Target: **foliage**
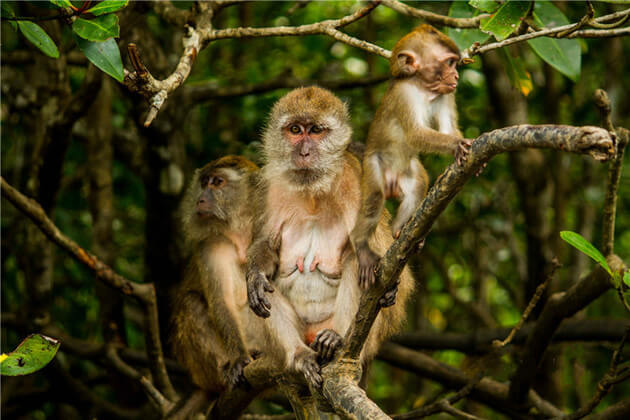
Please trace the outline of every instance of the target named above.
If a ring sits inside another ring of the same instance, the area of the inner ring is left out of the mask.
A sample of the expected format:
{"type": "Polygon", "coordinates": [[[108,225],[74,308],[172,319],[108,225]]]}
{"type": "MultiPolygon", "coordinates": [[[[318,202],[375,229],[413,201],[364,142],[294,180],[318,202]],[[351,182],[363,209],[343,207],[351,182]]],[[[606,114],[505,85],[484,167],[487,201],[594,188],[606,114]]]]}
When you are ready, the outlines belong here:
{"type": "Polygon", "coordinates": [[[23,340],[16,349],[8,354],[2,354],[0,357],[0,374],[7,376],[19,376],[33,373],[45,367],[55,356],[60,346],[60,341],[40,334],[32,334],[23,340]]]}

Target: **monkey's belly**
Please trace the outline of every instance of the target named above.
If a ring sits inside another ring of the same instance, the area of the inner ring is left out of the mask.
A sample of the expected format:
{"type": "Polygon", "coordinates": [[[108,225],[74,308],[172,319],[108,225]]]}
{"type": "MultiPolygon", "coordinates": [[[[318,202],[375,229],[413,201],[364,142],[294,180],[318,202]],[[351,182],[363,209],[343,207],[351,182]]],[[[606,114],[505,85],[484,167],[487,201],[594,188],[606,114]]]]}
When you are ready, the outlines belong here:
{"type": "Polygon", "coordinates": [[[281,275],[276,280],[276,284],[280,290],[293,306],[296,312],[303,322],[311,324],[318,323],[331,317],[334,312],[340,278],[330,279],[318,271],[311,272],[307,271],[303,272],[296,270],[286,277],[281,275]]]}

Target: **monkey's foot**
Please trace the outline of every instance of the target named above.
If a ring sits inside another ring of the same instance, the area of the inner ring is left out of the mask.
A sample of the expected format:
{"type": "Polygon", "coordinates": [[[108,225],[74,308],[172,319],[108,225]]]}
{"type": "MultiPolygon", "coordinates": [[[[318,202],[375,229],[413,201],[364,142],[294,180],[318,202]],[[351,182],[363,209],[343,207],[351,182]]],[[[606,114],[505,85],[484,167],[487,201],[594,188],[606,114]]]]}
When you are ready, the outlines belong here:
{"type": "Polygon", "coordinates": [[[366,289],[375,284],[376,280],[376,275],[375,270],[380,259],[380,257],[371,250],[367,244],[364,244],[357,247],[357,255],[359,266],[359,284],[361,288],[366,289]]]}
{"type": "Polygon", "coordinates": [[[241,356],[235,360],[229,363],[224,366],[224,371],[225,379],[230,388],[233,388],[241,386],[248,385],[248,383],[244,375],[244,369],[252,360],[248,355],[246,356],[241,356]]]}
{"type": "Polygon", "coordinates": [[[317,354],[308,350],[296,354],[294,362],[296,371],[304,376],[307,382],[313,387],[320,388],[322,384],[322,379],[320,372],[319,364],[317,362],[317,354]]]}
{"type": "Polygon", "coordinates": [[[335,331],[331,329],[324,329],[319,332],[311,344],[311,348],[317,352],[318,356],[318,361],[320,365],[326,364],[332,360],[337,350],[341,347],[343,340],[341,336],[335,331]]]}
{"type": "Polygon", "coordinates": [[[457,164],[461,166],[466,160],[470,151],[472,144],[472,139],[462,139],[457,146],[454,154],[457,164]]]}
{"type": "Polygon", "coordinates": [[[398,287],[400,280],[397,280],[395,286],[383,294],[383,295],[379,300],[379,305],[383,308],[393,306],[396,302],[398,287]]]}
{"type": "Polygon", "coordinates": [[[269,317],[270,315],[271,304],[265,294],[265,292],[273,293],[274,289],[269,282],[263,273],[252,274],[247,276],[247,286],[248,302],[250,307],[256,315],[265,318],[269,317]]]}

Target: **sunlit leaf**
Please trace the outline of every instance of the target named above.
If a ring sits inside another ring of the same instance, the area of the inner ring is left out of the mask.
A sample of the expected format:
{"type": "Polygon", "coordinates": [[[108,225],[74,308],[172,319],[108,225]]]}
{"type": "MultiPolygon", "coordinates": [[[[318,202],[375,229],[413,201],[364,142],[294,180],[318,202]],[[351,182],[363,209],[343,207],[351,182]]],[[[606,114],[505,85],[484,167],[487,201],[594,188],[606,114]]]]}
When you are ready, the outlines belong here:
{"type": "Polygon", "coordinates": [[[32,43],[45,54],[50,57],[55,58],[59,58],[59,52],[54,42],[41,27],[33,22],[27,21],[18,21],[18,26],[23,35],[32,43]]]}
{"type": "Polygon", "coordinates": [[[483,31],[494,35],[497,40],[500,41],[506,38],[518,28],[522,20],[526,15],[530,7],[530,2],[516,1],[512,0],[504,3],[497,11],[488,18],[482,19],[480,28],[483,31]]]}
{"type": "Polygon", "coordinates": [[[503,62],[504,62],[506,71],[512,85],[517,89],[526,97],[533,89],[533,82],[530,75],[526,70],[523,61],[520,57],[513,57],[506,49],[499,49],[499,54],[503,62]]]}
{"type": "Polygon", "coordinates": [[[624,284],[628,287],[630,287],[630,270],[626,270],[624,274],[623,279],[624,284]]]}
{"type": "Polygon", "coordinates": [[[570,231],[561,231],[560,235],[562,239],[600,264],[611,276],[613,276],[612,272],[607,263],[606,260],[599,250],[588,241],[584,237],[577,233],[570,231]]]}
{"type": "Polygon", "coordinates": [[[97,16],[117,11],[124,7],[128,4],[128,0],[121,0],[123,1],[115,0],[107,0],[98,3],[94,6],[86,11],[86,13],[90,13],[97,16]]]}
{"type": "Polygon", "coordinates": [[[96,42],[104,41],[110,38],[114,38],[119,36],[119,32],[118,17],[113,14],[109,14],[92,19],[85,19],[79,18],[73,23],[72,28],[76,34],[85,39],[96,42]]]}
{"type": "Polygon", "coordinates": [[[33,334],[24,339],[14,351],[4,356],[0,364],[0,374],[7,376],[19,376],[29,374],[39,370],[46,366],[52,360],[59,349],[60,343],[58,340],[39,334],[33,334]]]}
{"type": "MultiPolygon", "coordinates": [[[[476,42],[483,43],[491,36],[477,29],[447,28],[447,34],[456,44],[461,51],[469,47],[476,42]]],[[[449,17],[460,18],[468,18],[473,17],[478,14],[478,13],[465,2],[460,1],[456,1],[451,4],[449,12],[449,17]]]]}
{"type": "MultiPolygon", "coordinates": [[[[470,6],[487,13],[491,13],[495,11],[498,7],[499,3],[493,0],[470,0],[469,2],[470,6]]],[[[457,1],[453,3],[458,3],[457,1]]]]}
{"type": "Polygon", "coordinates": [[[79,47],[88,59],[97,67],[120,82],[123,82],[124,74],[120,52],[117,44],[113,38],[107,40],[102,42],[94,42],[88,41],[74,34],[72,34],[79,47]]]}
{"type": "MultiPolygon", "coordinates": [[[[581,67],[581,51],[578,39],[560,39],[541,37],[527,41],[538,56],[554,68],[571,79],[575,81],[579,79],[581,67]]],[[[536,2],[533,17],[536,24],[541,27],[545,27],[549,28],[566,25],[570,23],[564,14],[550,2],[536,2]]]]}

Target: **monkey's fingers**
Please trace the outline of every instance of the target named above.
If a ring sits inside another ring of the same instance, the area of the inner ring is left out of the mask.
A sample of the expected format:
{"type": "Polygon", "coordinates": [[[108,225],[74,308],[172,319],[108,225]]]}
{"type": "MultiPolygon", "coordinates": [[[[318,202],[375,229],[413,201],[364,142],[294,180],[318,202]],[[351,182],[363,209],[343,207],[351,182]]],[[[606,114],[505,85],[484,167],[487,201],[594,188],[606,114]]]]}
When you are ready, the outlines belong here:
{"type": "Polygon", "coordinates": [[[306,380],[311,386],[316,388],[320,388],[322,383],[322,379],[320,373],[320,369],[318,364],[314,353],[304,354],[304,353],[296,356],[296,370],[302,374],[303,374],[306,380]]]}
{"type": "Polygon", "coordinates": [[[261,283],[258,279],[254,279],[248,282],[247,286],[248,298],[248,302],[250,307],[255,314],[261,317],[266,318],[270,316],[270,311],[271,305],[268,299],[266,298],[264,290],[264,283],[261,283]]]}

